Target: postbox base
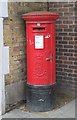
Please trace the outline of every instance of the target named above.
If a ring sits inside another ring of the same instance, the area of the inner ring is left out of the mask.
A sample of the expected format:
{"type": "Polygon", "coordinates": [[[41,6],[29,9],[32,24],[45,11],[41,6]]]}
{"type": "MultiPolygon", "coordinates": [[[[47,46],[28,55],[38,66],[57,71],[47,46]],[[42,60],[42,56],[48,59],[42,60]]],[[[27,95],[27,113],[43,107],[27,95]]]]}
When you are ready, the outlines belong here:
{"type": "Polygon", "coordinates": [[[54,96],[54,85],[46,86],[37,86],[27,85],[27,101],[26,105],[28,110],[31,111],[38,112],[42,112],[49,111],[53,109],[55,99],[54,96]]]}

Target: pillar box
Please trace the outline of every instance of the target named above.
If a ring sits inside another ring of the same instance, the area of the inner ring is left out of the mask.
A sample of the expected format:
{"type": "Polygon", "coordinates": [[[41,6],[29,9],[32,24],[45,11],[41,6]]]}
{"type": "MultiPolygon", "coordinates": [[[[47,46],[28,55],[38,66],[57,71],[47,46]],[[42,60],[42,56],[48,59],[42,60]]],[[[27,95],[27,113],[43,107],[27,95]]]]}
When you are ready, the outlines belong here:
{"type": "Polygon", "coordinates": [[[56,25],[56,21],[60,15],[48,12],[40,12],[36,11],[38,12],[34,12],[28,13],[23,15],[23,18],[26,22],[26,33],[27,55],[27,106],[30,111],[47,111],[52,109],[53,105],[53,90],[54,86],[56,83],[56,42],[55,38],[56,36],[55,29],[56,25]]]}

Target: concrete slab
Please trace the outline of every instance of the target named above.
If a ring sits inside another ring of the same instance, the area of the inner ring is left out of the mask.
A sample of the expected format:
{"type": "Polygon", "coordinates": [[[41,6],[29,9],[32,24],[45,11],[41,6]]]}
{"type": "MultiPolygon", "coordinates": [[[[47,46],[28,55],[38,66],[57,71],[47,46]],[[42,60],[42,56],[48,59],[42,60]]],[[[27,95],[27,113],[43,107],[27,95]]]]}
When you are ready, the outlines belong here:
{"type": "Polygon", "coordinates": [[[35,112],[31,112],[30,114],[30,112],[18,109],[15,109],[9,112],[2,116],[4,118],[75,118],[75,100],[74,100],[69,103],[58,109],[54,109],[54,110],[47,112],[36,112],[38,113],[35,112]]]}
{"type": "Polygon", "coordinates": [[[2,119],[2,116],[0,116],[0,120],[2,119]]]}
{"type": "Polygon", "coordinates": [[[5,87],[6,95],[6,108],[9,108],[10,105],[13,105],[19,101],[25,100],[26,99],[25,96],[26,96],[25,93],[26,92],[25,87],[25,81],[19,81],[21,82],[14,83],[10,85],[8,85],[5,87]],[[21,88],[21,89],[20,90],[20,88],[21,88]]]}

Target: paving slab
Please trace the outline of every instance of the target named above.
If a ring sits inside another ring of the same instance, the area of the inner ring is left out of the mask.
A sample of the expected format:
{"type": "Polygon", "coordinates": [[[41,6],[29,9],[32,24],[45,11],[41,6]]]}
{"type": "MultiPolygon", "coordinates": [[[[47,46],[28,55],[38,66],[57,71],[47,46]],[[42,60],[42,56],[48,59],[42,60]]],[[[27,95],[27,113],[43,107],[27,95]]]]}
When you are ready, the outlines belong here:
{"type": "Polygon", "coordinates": [[[51,111],[45,112],[32,112],[26,111],[19,109],[15,109],[9,112],[2,116],[4,118],[75,118],[75,100],[74,100],[69,103],[61,107],[62,108],[55,109],[51,111]]]}

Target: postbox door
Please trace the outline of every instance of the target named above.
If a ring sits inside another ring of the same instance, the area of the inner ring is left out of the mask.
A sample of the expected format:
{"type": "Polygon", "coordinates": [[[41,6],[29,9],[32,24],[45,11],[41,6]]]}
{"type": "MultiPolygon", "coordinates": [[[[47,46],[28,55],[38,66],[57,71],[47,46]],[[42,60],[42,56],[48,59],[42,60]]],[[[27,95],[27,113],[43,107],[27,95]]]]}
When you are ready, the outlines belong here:
{"type": "Polygon", "coordinates": [[[37,27],[33,27],[33,25],[31,29],[31,27],[29,28],[31,32],[28,40],[28,48],[27,46],[28,54],[28,75],[29,73],[28,78],[28,84],[41,85],[46,85],[53,84],[54,80],[53,82],[54,78],[53,73],[54,67],[53,69],[54,65],[53,66],[54,62],[54,47],[52,47],[56,45],[53,42],[55,41],[51,39],[53,39],[53,33],[49,31],[53,31],[52,28],[53,30],[53,26],[47,25],[49,26],[37,27]]]}

